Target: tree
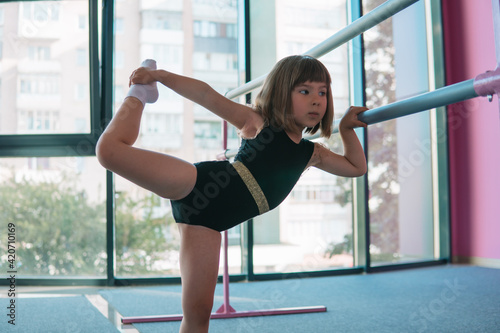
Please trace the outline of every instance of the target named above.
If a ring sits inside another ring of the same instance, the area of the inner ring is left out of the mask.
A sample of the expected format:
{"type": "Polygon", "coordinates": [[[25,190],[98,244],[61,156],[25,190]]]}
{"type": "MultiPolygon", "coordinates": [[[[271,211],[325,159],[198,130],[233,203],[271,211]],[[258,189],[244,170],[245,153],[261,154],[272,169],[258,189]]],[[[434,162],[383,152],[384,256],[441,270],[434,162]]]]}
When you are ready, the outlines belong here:
{"type": "Polygon", "coordinates": [[[159,268],[154,266],[159,262],[166,259],[170,252],[177,254],[180,246],[178,234],[174,229],[176,226],[171,213],[161,209],[161,198],[153,194],[148,194],[137,200],[132,199],[126,192],[118,194],[116,201],[116,235],[117,275],[131,274],[136,275],[153,274],[157,275],[162,274],[168,274],[169,270],[159,268]]]}
{"type": "MultiPolygon", "coordinates": [[[[8,223],[14,223],[16,227],[16,262],[18,274],[22,276],[30,275],[45,276],[102,276],[106,274],[107,261],[106,248],[106,210],[105,203],[91,203],[85,191],[78,189],[75,175],[64,174],[59,181],[35,181],[24,178],[18,179],[14,174],[0,184],[0,217],[6,229],[8,223]]],[[[116,248],[117,260],[120,264],[118,274],[155,274],[166,273],[153,268],[154,263],[165,258],[169,251],[177,252],[180,242],[171,229],[176,226],[170,213],[163,212],[157,213],[161,199],[153,194],[138,200],[133,200],[125,195],[119,195],[116,204],[116,248]]],[[[6,249],[7,236],[0,238],[0,247],[6,249]]],[[[0,262],[0,266],[7,265],[8,255],[2,255],[0,262]]]]}
{"type": "MultiPolygon", "coordinates": [[[[368,128],[369,173],[370,191],[369,195],[371,244],[376,246],[380,250],[380,254],[372,254],[373,261],[391,258],[399,250],[398,213],[397,172],[398,168],[397,153],[397,139],[395,126],[396,121],[392,120],[373,125],[368,128]]],[[[364,34],[366,95],[367,107],[372,108],[384,105],[395,101],[395,93],[394,48],[392,40],[393,35],[392,28],[392,19],[387,19],[364,34]]],[[[383,0],[364,0],[364,11],[368,12],[384,2],[383,0]]]]}
{"type": "Polygon", "coordinates": [[[325,251],[325,255],[330,258],[331,258],[335,255],[348,254],[352,254],[353,244],[353,238],[352,233],[344,235],[343,241],[339,243],[330,243],[326,249],[325,251]]]}
{"type": "MultiPolygon", "coordinates": [[[[78,190],[72,177],[64,176],[60,182],[38,181],[29,180],[25,178],[18,180],[13,176],[0,185],[0,214],[3,224],[14,223],[16,227],[16,259],[19,275],[63,275],[67,276],[76,275],[88,275],[97,276],[105,274],[106,269],[105,238],[106,227],[105,216],[105,208],[103,203],[90,203],[84,191],[78,190]]],[[[5,244],[6,238],[1,239],[2,248],[6,248],[5,244]]],[[[3,266],[6,258],[2,257],[3,266]]]]}

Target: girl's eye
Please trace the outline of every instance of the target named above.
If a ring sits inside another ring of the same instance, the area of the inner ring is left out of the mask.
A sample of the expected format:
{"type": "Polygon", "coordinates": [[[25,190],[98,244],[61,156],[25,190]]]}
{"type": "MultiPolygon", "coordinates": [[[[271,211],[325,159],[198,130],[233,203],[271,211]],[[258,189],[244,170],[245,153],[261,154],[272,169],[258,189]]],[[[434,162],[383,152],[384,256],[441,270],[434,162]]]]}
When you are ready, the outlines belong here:
{"type": "Polygon", "coordinates": [[[307,95],[309,93],[308,90],[300,90],[299,93],[307,95]]]}
{"type": "Polygon", "coordinates": [[[318,94],[321,96],[326,96],[326,92],[324,91],[323,91],[318,94]]]}

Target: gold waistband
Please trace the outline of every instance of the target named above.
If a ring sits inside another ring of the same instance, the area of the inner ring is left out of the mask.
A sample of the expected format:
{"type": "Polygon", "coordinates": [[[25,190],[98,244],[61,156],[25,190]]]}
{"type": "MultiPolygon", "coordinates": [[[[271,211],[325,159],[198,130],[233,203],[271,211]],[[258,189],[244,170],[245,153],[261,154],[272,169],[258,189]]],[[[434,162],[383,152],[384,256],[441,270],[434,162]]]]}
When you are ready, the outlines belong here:
{"type": "Polygon", "coordinates": [[[269,206],[266,198],[262,190],[255,179],[251,173],[244,164],[239,161],[236,161],[232,163],[233,166],[240,176],[254,199],[257,205],[259,210],[259,215],[269,211],[269,206]]]}

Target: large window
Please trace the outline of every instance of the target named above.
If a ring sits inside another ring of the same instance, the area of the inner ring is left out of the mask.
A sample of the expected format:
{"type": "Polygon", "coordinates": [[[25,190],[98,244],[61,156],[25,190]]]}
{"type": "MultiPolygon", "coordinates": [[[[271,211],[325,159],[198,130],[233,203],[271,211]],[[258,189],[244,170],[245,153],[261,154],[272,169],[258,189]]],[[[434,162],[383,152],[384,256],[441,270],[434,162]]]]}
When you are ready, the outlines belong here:
{"type": "MultiPolygon", "coordinates": [[[[354,262],[352,244],[353,230],[351,180],[327,174],[312,167],[304,174],[287,199],[276,209],[262,216],[253,219],[254,240],[253,253],[253,265],[254,273],[282,273],[315,271],[336,268],[352,267],[354,262]]],[[[260,45],[252,50],[252,76],[257,77],[267,72],[277,61],[285,56],[304,53],[346,25],[347,20],[346,1],[314,1],[306,3],[291,1],[254,1],[250,3],[252,45],[260,45]]],[[[331,74],[336,119],[340,119],[347,107],[349,98],[348,85],[348,51],[346,44],[320,59],[327,67],[331,74]]],[[[342,149],[338,135],[334,135],[328,140],[320,141],[340,154],[342,149]]]]}
{"type": "MultiPolygon", "coordinates": [[[[372,266],[434,259],[434,236],[432,158],[433,145],[431,138],[431,114],[427,111],[407,117],[400,118],[373,125],[368,128],[369,195],[370,243],[370,258],[372,266]]],[[[369,108],[381,106],[429,90],[429,77],[424,2],[419,2],[364,33],[366,84],[366,103],[369,108]]],[[[380,0],[364,0],[364,12],[370,11],[384,2],[380,0]]]]}
{"type": "MultiPolygon", "coordinates": [[[[116,2],[115,15],[121,19],[127,32],[123,34],[115,34],[115,44],[114,53],[121,54],[123,66],[115,67],[114,76],[115,94],[126,90],[130,73],[146,58],[156,59],[158,67],[177,73],[201,79],[223,94],[239,85],[244,78],[238,69],[240,61],[244,68],[244,59],[238,57],[238,9],[239,1],[196,1],[185,7],[183,0],[163,2],[133,0],[126,2],[116,2]],[[117,91],[115,87],[124,87],[117,91]]],[[[118,277],[162,276],[179,276],[178,258],[179,238],[177,227],[173,219],[169,201],[156,196],[119,177],[115,177],[116,205],[116,257],[118,277]]],[[[176,156],[190,162],[215,159],[222,150],[222,123],[220,119],[201,107],[181,98],[164,87],[159,87],[160,98],[155,104],[146,105],[142,121],[141,132],[137,142],[138,146],[176,156]]],[[[233,273],[241,273],[241,257],[231,256],[233,273]]],[[[236,248],[240,246],[239,230],[231,231],[231,242],[236,248]]],[[[115,98],[115,111],[124,100],[115,98]]]]}
{"type": "MultiPolygon", "coordinates": [[[[90,33],[88,24],[90,13],[89,1],[84,0],[65,1],[29,1],[0,3],[0,196],[1,234],[5,235],[8,223],[15,225],[15,255],[14,265],[18,277],[55,278],[107,278],[106,222],[106,174],[93,155],[93,146],[96,140],[95,117],[91,117],[90,33]]],[[[1,237],[0,247],[5,250],[0,256],[0,267],[13,263],[7,255],[6,237],[1,237]]]]}
{"type": "MultiPolygon", "coordinates": [[[[127,92],[130,73],[146,58],[156,59],[158,67],[205,81],[222,94],[268,72],[277,61],[288,55],[304,53],[342,29],[361,12],[367,13],[385,2],[381,0],[312,0],[308,2],[281,0],[132,0],[122,1],[65,0],[59,1],[18,1],[0,2],[0,213],[3,222],[16,224],[16,268],[20,278],[49,280],[77,278],[117,284],[156,277],[177,279],[180,275],[178,262],[179,236],[169,202],[103,169],[95,157],[95,144],[107,121],[122,103],[127,92]]],[[[446,256],[446,202],[439,199],[446,196],[445,137],[436,142],[436,132],[447,132],[433,110],[407,117],[383,122],[358,132],[368,154],[369,174],[354,180],[331,175],[314,168],[308,169],[279,208],[229,230],[229,272],[242,278],[267,278],[313,274],[335,274],[340,269],[360,271],[387,265],[432,261],[446,256]]],[[[354,44],[346,44],[319,58],[331,72],[336,121],[354,100],[373,108],[432,89],[438,50],[429,46],[440,39],[438,3],[420,1],[363,34],[354,44]]],[[[186,100],[160,85],[158,102],[146,106],[137,143],[139,147],[177,156],[190,162],[212,160],[223,151],[223,123],[215,114],[186,100]]],[[[339,134],[327,139],[313,139],[342,154],[339,134]]],[[[238,148],[240,140],[234,127],[228,126],[228,149],[238,148]]],[[[237,101],[251,103],[255,90],[237,101]]],[[[0,252],[0,268],[8,263],[9,257],[0,252]]],[[[6,238],[0,238],[0,248],[5,248],[6,238]]]]}

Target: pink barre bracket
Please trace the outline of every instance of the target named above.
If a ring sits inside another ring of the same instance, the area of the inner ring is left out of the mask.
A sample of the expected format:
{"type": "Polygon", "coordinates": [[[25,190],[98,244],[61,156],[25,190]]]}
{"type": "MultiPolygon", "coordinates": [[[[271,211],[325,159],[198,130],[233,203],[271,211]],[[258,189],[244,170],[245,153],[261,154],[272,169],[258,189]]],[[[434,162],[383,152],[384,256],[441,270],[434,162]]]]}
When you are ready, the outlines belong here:
{"type": "Polygon", "coordinates": [[[491,101],[494,94],[500,97],[500,0],[492,0],[492,13],[493,17],[494,37],[497,64],[497,68],[492,71],[488,71],[477,76],[474,81],[474,89],[479,96],[488,96],[489,100],[491,101]]]}
{"type": "Polygon", "coordinates": [[[500,67],[498,67],[492,71],[488,71],[477,76],[474,81],[474,89],[479,96],[490,96],[496,94],[500,94],[500,67]]]}

